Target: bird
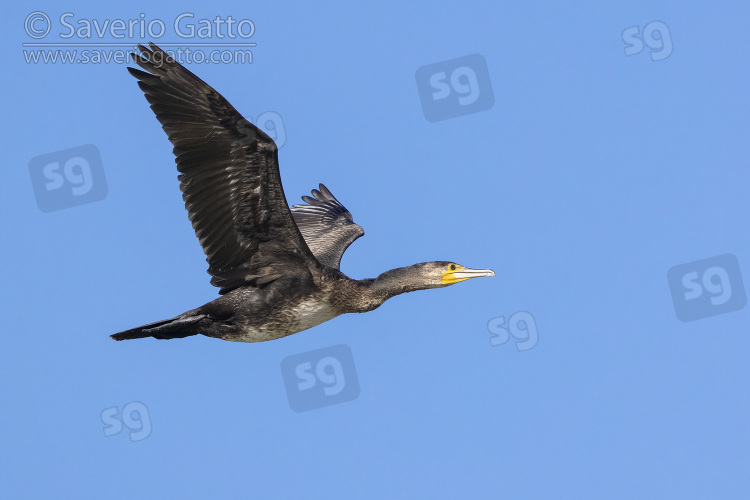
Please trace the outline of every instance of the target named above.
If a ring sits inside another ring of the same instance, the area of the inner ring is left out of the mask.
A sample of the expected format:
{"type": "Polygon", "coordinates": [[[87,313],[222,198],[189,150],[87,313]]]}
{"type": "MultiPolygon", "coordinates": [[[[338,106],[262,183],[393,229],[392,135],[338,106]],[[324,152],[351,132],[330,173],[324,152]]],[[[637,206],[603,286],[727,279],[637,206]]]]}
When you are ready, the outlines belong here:
{"type": "Polygon", "coordinates": [[[308,329],[346,313],[362,313],[372,311],[394,296],[418,290],[446,287],[476,277],[495,276],[491,269],[471,269],[449,261],[431,261],[386,271],[375,278],[358,280],[350,278],[339,270],[343,252],[365,232],[340,201],[322,183],[299,203],[289,207],[281,182],[277,147],[271,137],[243,117],[221,94],[176,61],[154,43],[148,43],[130,55],[139,68],[128,67],[173,146],[183,200],[195,233],[205,253],[212,285],[219,287],[219,298],[177,316],[110,335],[116,340],[147,338],[174,339],[197,335],[237,342],[258,342],[278,339],[308,329]]]}

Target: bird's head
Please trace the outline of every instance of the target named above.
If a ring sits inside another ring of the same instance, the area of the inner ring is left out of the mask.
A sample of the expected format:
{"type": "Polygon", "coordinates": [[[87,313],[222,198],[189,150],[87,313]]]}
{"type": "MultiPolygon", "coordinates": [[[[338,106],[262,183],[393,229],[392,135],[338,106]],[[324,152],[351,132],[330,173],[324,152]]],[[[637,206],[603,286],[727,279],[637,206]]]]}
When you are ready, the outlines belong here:
{"type": "Polygon", "coordinates": [[[494,276],[494,271],[487,269],[473,269],[448,261],[433,261],[391,270],[380,275],[375,281],[383,286],[399,293],[423,289],[443,287],[477,277],[494,276]]]}
{"type": "Polygon", "coordinates": [[[440,261],[428,263],[431,268],[431,274],[436,278],[439,276],[441,286],[445,286],[453,284],[473,278],[480,277],[495,277],[495,272],[489,269],[472,269],[452,262],[440,261]]]}

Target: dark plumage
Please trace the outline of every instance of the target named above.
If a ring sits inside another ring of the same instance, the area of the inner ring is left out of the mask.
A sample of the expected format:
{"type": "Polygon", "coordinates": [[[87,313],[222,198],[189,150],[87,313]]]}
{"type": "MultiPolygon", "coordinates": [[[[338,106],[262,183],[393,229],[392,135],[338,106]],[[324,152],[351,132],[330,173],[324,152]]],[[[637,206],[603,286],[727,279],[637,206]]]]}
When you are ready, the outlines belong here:
{"type": "Polygon", "coordinates": [[[295,222],[310,249],[320,263],[335,269],[340,269],[340,261],[345,251],[355,240],[364,235],[364,231],[361,226],[355,224],[350,213],[331,193],[324,185],[320,184],[320,191],[312,190],[313,197],[302,196],[302,200],[308,205],[293,205],[292,212],[295,222]]]}
{"type": "Polygon", "coordinates": [[[199,334],[234,341],[253,342],[274,339],[304,330],[344,313],[371,311],[393,296],[420,289],[443,287],[473,277],[495,275],[491,270],[471,270],[450,262],[429,262],[389,271],[374,279],[352,280],[339,271],[341,257],[352,242],[364,234],[349,212],[323,184],[290,210],[281,184],[276,145],[269,136],[246,120],[215,90],[168,56],[156,45],[150,43],[150,49],[139,45],[140,55],[133,54],[134,61],[145,71],[129,68],[174,147],[181,191],[190,220],[207,257],[212,284],[220,288],[220,298],[176,317],[111,335],[116,340],[150,337],[161,339],[179,338],[199,334]]]}

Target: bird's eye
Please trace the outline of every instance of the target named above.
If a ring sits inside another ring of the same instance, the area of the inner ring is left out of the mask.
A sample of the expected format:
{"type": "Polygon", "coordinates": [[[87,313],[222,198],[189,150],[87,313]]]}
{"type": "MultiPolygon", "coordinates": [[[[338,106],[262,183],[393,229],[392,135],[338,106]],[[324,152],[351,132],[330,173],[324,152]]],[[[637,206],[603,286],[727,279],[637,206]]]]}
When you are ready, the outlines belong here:
{"type": "Polygon", "coordinates": [[[453,271],[456,269],[456,265],[455,264],[451,264],[450,266],[450,270],[453,271]]]}

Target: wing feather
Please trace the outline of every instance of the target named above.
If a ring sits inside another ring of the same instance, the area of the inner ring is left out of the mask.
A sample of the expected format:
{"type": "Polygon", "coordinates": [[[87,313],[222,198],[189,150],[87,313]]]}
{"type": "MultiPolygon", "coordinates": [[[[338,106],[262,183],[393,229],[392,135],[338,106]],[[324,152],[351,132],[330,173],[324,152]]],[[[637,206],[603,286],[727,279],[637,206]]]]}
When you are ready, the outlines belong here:
{"type": "Polygon", "coordinates": [[[308,271],[318,264],[299,231],[286,201],[279,172],[277,147],[271,138],[244,118],[214,89],[174,60],[153,43],[149,48],[139,45],[140,54],[133,54],[133,59],[143,70],[129,68],[174,147],[181,191],[190,220],[206,255],[212,284],[221,288],[221,294],[243,285],[263,285],[288,273],[308,271]]]}
{"type": "Polygon", "coordinates": [[[335,269],[339,269],[341,259],[345,251],[355,240],[364,235],[364,230],[354,222],[351,213],[337,200],[326,186],[320,183],[319,190],[313,189],[310,196],[301,196],[306,205],[297,204],[292,207],[292,214],[297,225],[308,246],[319,262],[335,269]]]}

